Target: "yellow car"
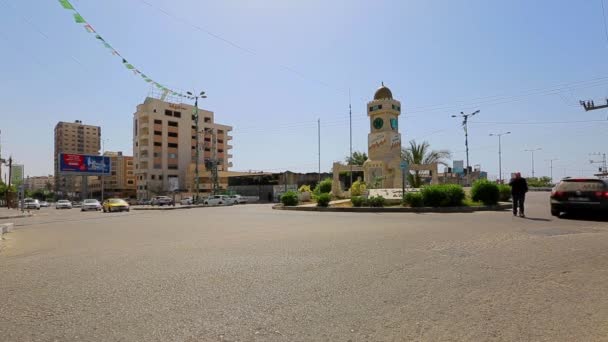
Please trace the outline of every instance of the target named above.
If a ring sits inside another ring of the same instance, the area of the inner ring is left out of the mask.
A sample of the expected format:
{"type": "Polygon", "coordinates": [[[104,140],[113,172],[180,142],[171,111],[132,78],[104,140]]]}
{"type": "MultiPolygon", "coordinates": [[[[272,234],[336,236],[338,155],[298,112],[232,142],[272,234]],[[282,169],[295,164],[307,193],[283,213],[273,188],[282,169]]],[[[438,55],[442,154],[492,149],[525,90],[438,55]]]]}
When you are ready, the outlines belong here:
{"type": "Polygon", "coordinates": [[[103,210],[103,212],[112,212],[125,211],[129,212],[129,204],[125,201],[123,199],[115,198],[111,198],[104,201],[102,206],[103,210]]]}

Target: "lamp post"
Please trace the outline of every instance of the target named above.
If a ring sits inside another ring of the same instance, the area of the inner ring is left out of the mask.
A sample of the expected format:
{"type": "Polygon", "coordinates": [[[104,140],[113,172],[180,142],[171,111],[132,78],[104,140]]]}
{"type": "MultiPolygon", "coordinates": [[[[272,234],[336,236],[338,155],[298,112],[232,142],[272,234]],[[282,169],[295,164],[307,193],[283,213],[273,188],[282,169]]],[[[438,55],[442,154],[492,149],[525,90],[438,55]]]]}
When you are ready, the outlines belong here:
{"type": "Polygon", "coordinates": [[[488,135],[491,136],[496,136],[498,137],[499,147],[498,151],[499,159],[499,181],[502,185],[503,178],[502,177],[502,172],[501,153],[502,155],[501,148],[501,138],[503,135],[507,135],[512,133],[509,131],[510,132],[492,133],[488,135]]]}
{"type": "Polygon", "coordinates": [[[550,170],[551,184],[554,184],[553,177],[553,161],[556,161],[560,159],[554,158],[552,159],[546,160],[550,162],[550,170]]]}
{"type": "Polygon", "coordinates": [[[527,152],[531,152],[532,170],[532,178],[536,177],[535,176],[534,163],[534,152],[542,150],[542,148],[536,148],[534,149],[527,149],[523,151],[527,152]]]}
{"type": "MultiPolygon", "coordinates": [[[[102,171],[101,180],[101,201],[103,204],[104,198],[104,187],[105,173],[104,175],[102,171]]],[[[105,138],[107,139],[101,139],[102,149],[102,154],[101,152],[102,157],[104,156],[105,152],[105,141],[110,139],[105,138]]],[[[105,170],[105,165],[104,168],[105,170]]]]}
{"type": "MultiPolygon", "coordinates": [[[[463,119],[462,124],[465,134],[465,138],[466,160],[467,182],[467,183],[471,183],[469,181],[470,177],[469,168],[470,167],[469,160],[468,134],[468,121],[469,117],[471,117],[481,112],[478,109],[477,111],[467,114],[461,111],[460,115],[463,119]]],[[[453,119],[454,118],[458,117],[458,115],[452,115],[453,119]]]]}
{"type": "Polygon", "coordinates": [[[191,92],[187,92],[188,95],[190,95],[189,99],[195,99],[195,108],[193,116],[195,123],[195,133],[196,131],[195,140],[195,147],[196,145],[195,154],[195,185],[196,191],[195,202],[198,202],[199,198],[199,181],[200,183],[199,174],[199,164],[200,154],[199,147],[200,149],[199,142],[199,126],[198,103],[198,98],[206,98],[205,91],[200,91],[199,95],[195,95],[191,92]]]}

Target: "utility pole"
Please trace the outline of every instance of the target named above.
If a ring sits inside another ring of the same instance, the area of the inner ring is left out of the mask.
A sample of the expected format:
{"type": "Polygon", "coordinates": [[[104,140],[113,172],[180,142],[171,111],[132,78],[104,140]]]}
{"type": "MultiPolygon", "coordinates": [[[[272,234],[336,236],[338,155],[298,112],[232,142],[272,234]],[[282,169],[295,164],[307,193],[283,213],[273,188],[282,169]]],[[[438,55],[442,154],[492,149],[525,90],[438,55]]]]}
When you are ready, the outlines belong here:
{"type": "Polygon", "coordinates": [[[550,171],[551,183],[554,184],[553,175],[553,161],[560,160],[556,158],[551,159],[548,160],[546,160],[550,162],[550,171]]]}
{"type": "MultiPolygon", "coordinates": [[[[477,111],[467,114],[465,114],[462,110],[460,115],[463,119],[462,124],[465,134],[465,138],[466,160],[467,181],[468,185],[470,185],[470,175],[469,169],[470,165],[469,160],[469,156],[468,135],[468,121],[469,117],[475,116],[476,114],[480,113],[480,110],[475,110],[477,111]]],[[[459,117],[456,115],[452,115],[452,117],[459,117]]]]}
{"type": "Polygon", "coordinates": [[[351,100],[351,96],[350,87],[349,90],[349,116],[350,142],[350,183],[352,188],[353,180],[353,175],[352,166],[353,161],[352,140],[352,113],[351,100]]]}
{"type": "Polygon", "coordinates": [[[532,168],[532,178],[536,177],[535,176],[534,161],[534,152],[542,150],[542,148],[536,148],[534,149],[527,149],[523,151],[527,152],[531,152],[532,168]]]}
{"type": "Polygon", "coordinates": [[[496,136],[498,137],[499,147],[498,151],[499,157],[499,182],[501,185],[503,180],[502,177],[502,173],[501,154],[502,154],[501,149],[501,138],[504,134],[505,135],[511,134],[510,130],[509,132],[503,132],[494,134],[494,133],[489,134],[489,136],[496,136]]]}
{"type": "Polygon", "coordinates": [[[200,180],[199,177],[199,161],[200,157],[199,132],[199,126],[198,103],[198,98],[206,98],[205,91],[200,91],[199,95],[195,95],[191,92],[187,92],[188,95],[190,95],[189,99],[195,99],[195,109],[193,114],[193,118],[195,122],[195,133],[196,131],[195,140],[195,147],[196,145],[195,154],[195,188],[196,194],[195,199],[195,203],[197,203],[199,199],[199,190],[200,192],[199,185],[200,180]]]}
{"type": "Polygon", "coordinates": [[[589,160],[591,164],[601,164],[602,166],[600,170],[600,174],[597,176],[605,176],[608,172],[607,168],[607,164],[606,153],[591,153],[588,155],[593,156],[602,156],[602,160],[600,161],[589,160]]]}
{"type": "Polygon", "coordinates": [[[8,185],[6,193],[6,196],[7,208],[11,209],[10,208],[10,190],[11,186],[12,168],[12,156],[9,156],[8,163],[9,170],[8,171],[8,185]]]}
{"type": "Polygon", "coordinates": [[[320,117],[318,120],[318,181],[320,184],[321,180],[321,150],[320,125],[320,117]]]}

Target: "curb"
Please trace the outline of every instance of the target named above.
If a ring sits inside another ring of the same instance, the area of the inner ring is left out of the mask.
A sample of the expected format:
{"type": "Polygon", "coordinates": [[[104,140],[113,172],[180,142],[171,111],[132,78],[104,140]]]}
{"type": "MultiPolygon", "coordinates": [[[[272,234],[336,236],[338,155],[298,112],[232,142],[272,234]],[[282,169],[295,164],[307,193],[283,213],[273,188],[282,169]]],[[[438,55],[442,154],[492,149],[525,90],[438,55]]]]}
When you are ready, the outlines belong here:
{"type": "Polygon", "coordinates": [[[512,208],[512,204],[502,203],[494,206],[472,207],[421,207],[417,208],[401,207],[386,207],[382,208],[364,207],[306,207],[290,206],[286,207],[281,204],[274,205],[272,208],[276,210],[306,211],[313,212],[347,212],[370,213],[451,213],[470,213],[478,211],[504,211],[512,208]]]}
{"type": "Polygon", "coordinates": [[[149,207],[131,207],[131,210],[141,210],[146,211],[146,210],[150,211],[154,210],[155,211],[178,210],[190,209],[208,207],[210,206],[198,205],[189,205],[187,206],[169,206],[149,207]]]}
{"type": "Polygon", "coordinates": [[[0,217],[0,220],[7,219],[25,218],[34,216],[34,214],[30,214],[32,213],[28,214],[24,214],[8,216],[4,216],[0,217]]]}

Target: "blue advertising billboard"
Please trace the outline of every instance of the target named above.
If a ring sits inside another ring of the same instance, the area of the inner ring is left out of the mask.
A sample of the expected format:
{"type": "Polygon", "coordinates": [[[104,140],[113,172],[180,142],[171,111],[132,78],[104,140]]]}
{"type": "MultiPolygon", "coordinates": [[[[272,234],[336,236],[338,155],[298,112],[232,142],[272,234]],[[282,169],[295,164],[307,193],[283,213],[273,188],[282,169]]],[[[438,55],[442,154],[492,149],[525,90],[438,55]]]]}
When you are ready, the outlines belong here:
{"type": "Polygon", "coordinates": [[[74,154],[63,153],[59,155],[60,163],[60,173],[74,173],[86,175],[107,175],[111,174],[110,157],[105,156],[74,154]]]}

